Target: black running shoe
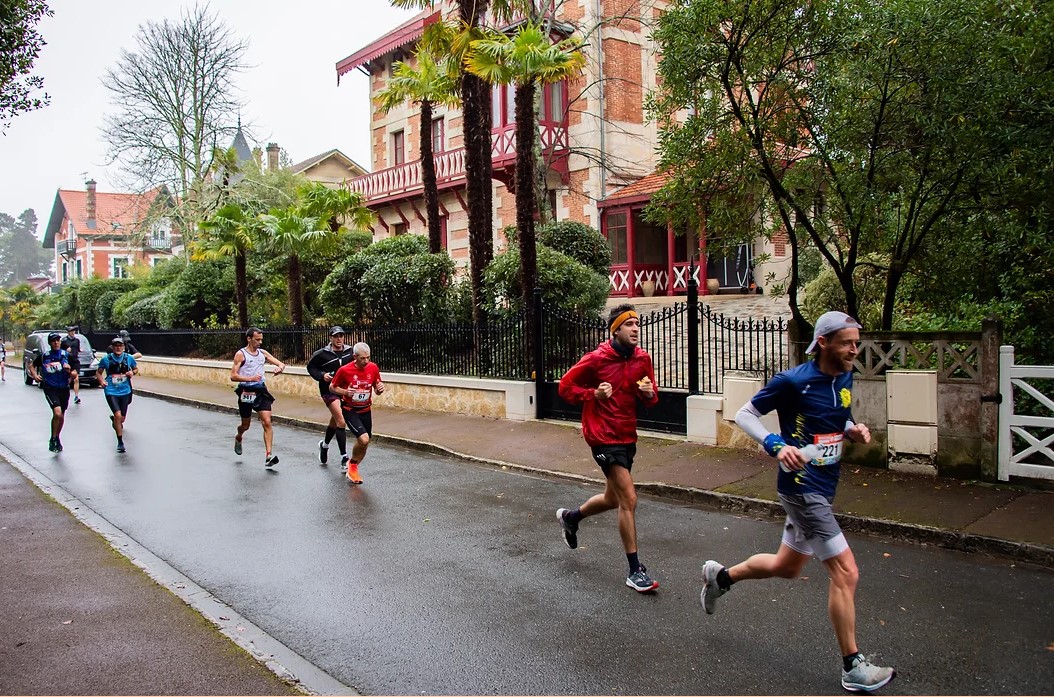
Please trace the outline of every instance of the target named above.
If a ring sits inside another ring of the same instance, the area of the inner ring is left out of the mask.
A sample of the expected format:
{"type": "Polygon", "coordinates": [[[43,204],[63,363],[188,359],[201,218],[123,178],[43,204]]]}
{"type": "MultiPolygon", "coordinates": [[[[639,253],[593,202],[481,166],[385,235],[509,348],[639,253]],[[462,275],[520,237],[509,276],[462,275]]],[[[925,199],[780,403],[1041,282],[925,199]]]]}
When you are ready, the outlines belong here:
{"type": "Polygon", "coordinates": [[[278,464],[279,460],[278,456],[272,454],[265,459],[265,467],[270,468],[277,464],[278,464]]]}
{"type": "Polygon", "coordinates": [[[570,549],[576,549],[578,545],[577,536],[578,524],[570,522],[566,516],[570,513],[570,509],[560,508],[557,512],[557,517],[561,527],[564,541],[570,549]]]}
{"type": "Polygon", "coordinates": [[[60,439],[56,436],[55,441],[56,451],[60,452],[63,451],[63,446],[60,439]]]}
{"type": "Polygon", "coordinates": [[[235,438],[234,450],[237,455],[242,455],[243,450],[242,447],[242,440],[235,438]]]}
{"type": "Polygon", "coordinates": [[[328,461],[328,451],[329,447],[324,440],[320,440],[318,444],[319,450],[318,458],[321,465],[326,465],[328,461]]]}
{"type": "Polygon", "coordinates": [[[49,451],[53,452],[57,452],[58,448],[56,444],[56,438],[52,436],[49,440],[49,451]]]}
{"type": "Polygon", "coordinates": [[[123,442],[118,442],[116,450],[119,453],[124,453],[127,451],[123,442]]]}
{"type": "Polygon", "coordinates": [[[77,404],[81,404],[81,398],[78,396],[76,396],[74,400],[74,403],[77,404]]]}

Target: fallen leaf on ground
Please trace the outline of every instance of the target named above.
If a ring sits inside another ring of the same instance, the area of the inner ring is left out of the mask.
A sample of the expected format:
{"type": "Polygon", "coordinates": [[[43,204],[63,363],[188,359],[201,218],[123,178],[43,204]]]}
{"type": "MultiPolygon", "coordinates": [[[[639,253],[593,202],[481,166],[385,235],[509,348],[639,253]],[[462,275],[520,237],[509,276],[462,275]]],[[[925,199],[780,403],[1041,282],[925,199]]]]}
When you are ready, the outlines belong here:
{"type": "Polygon", "coordinates": [[[888,553],[883,553],[883,557],[888,558],[889,558],[892,556],[891,554],[887,552],[888,553]]]}
{"type": "Polygon", "coordinates": [[[885,626],[886,622],[885,621],[880,619],[880,626],[885,626]]]}
{"type": "Polygon", "coordinates": [[[1048,646],[1046,648],[1047,650],[1053,652],[1054,652],[1054,642],[1053,642],[1048,646]]]}

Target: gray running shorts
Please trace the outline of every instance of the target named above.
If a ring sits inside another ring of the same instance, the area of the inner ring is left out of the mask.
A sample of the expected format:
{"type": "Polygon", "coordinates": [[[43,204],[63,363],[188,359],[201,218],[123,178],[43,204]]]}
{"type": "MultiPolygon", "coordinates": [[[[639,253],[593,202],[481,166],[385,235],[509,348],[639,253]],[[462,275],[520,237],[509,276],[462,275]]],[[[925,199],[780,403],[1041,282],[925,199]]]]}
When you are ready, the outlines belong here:
{"type": "Polygon", "coordinates": [[[818,494],[789,495],[779,494],[779,499],[787,514],[785,522],[782,543],[798,553],[809,556],[814,555],[822,561],[835,557],[849,548],[848,544],[833,513],[832,504],[828,498],[818,494]]]}

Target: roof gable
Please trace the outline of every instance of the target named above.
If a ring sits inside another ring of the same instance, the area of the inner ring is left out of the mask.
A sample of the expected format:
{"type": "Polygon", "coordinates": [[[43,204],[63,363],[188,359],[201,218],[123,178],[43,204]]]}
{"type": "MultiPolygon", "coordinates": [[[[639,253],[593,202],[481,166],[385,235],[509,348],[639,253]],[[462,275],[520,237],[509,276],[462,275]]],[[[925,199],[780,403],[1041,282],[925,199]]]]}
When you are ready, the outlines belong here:
{"type": "Polygon", "coordinates": [[[339,149],[332,149],[295,164],[290,167],[290,171],[300,174],[331,159],[338,161],[340,164],[351,172],[353,176],[360,176],[368,172],[367,170],[341,152],[339,149]]]}
{"type": "Polygon", "coordinates": [[[58,190],[43,241],[44,248],[53,248],[64,218],[69,218],[79,236],[103,236],[112,234],[116,230],[133,230],[148,218],[154,204],[161,197],[169,197],[167,187],[161,186],[141,194],[96,192],[96,213],[94,225],[90,227],[87,212],[87,190],[58,190]]]}

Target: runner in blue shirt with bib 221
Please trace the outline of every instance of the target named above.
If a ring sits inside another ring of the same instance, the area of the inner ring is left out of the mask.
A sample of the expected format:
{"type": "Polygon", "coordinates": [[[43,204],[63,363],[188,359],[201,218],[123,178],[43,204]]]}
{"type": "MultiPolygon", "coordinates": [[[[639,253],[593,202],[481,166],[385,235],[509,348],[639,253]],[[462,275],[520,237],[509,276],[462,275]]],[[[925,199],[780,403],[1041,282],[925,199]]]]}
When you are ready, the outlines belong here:
{"type": "Polygon", "coordinates": [[[105,398],[112,413],[111,420],[117,439],[117,453],[126,452],[123,436],[124,430],[123,426],[132,397],[131,376],[139,372],[135,358],[125,352],[124,338],[116,337],[111,341],[110,352],[100,360],[97,371],[98,381],[104,385],[105,398]]]}

